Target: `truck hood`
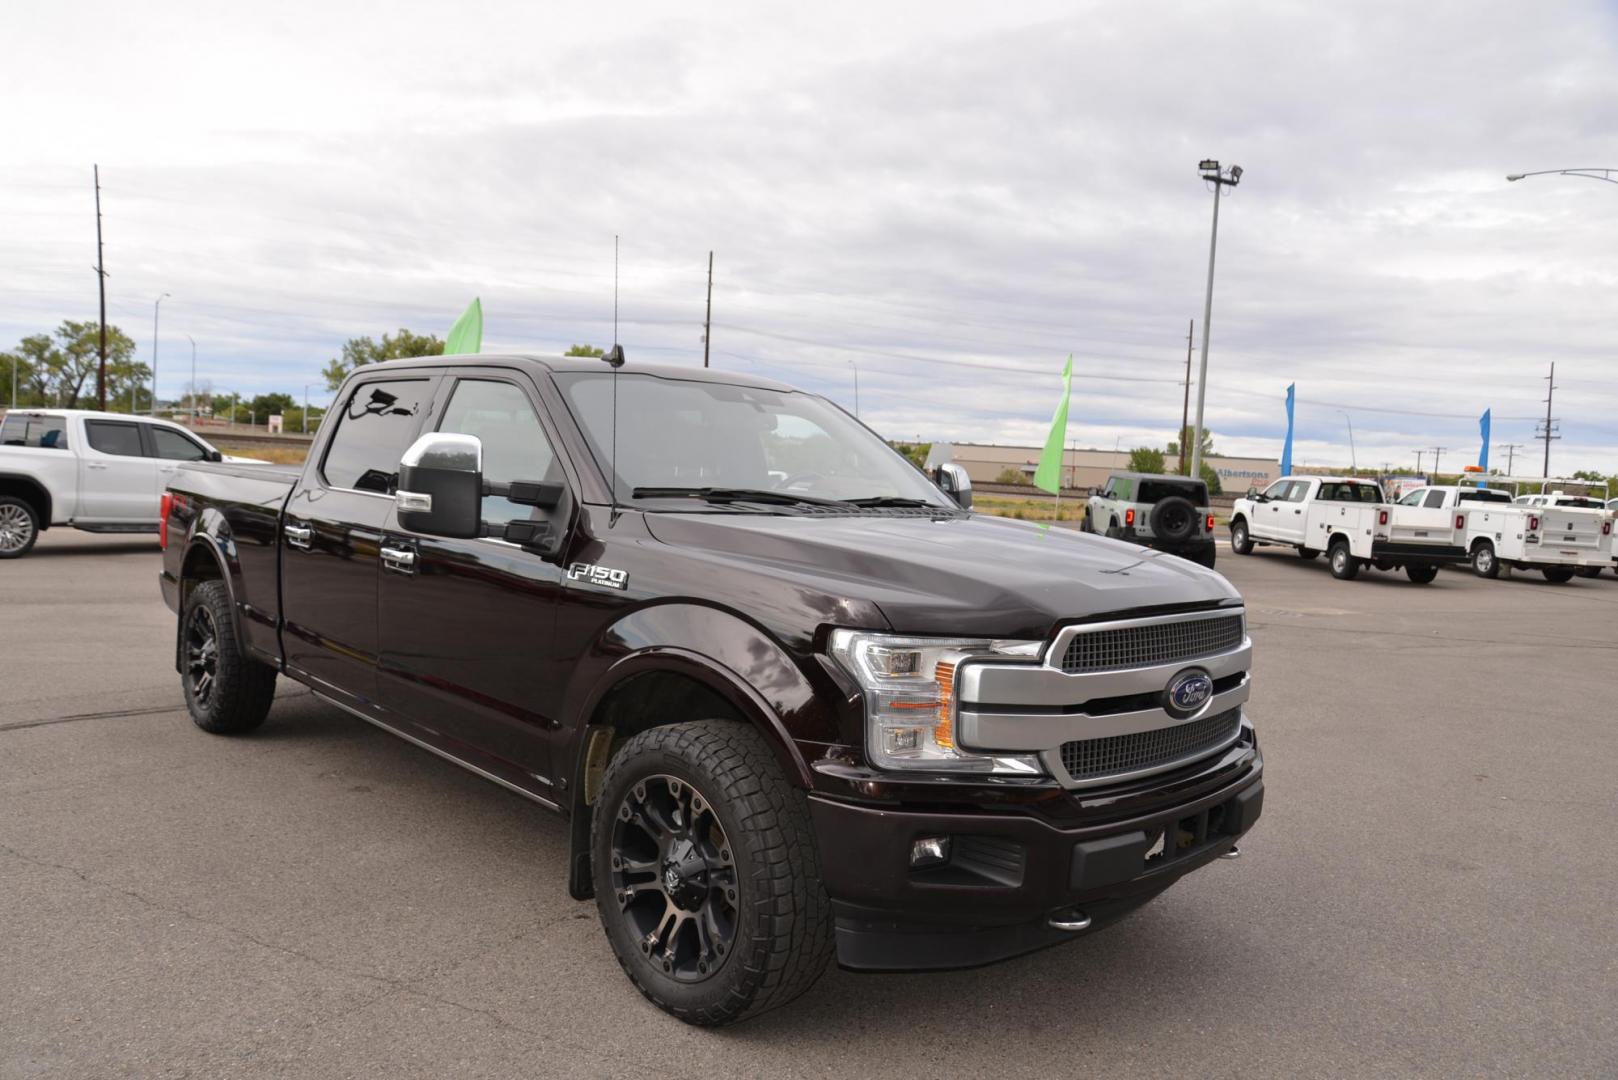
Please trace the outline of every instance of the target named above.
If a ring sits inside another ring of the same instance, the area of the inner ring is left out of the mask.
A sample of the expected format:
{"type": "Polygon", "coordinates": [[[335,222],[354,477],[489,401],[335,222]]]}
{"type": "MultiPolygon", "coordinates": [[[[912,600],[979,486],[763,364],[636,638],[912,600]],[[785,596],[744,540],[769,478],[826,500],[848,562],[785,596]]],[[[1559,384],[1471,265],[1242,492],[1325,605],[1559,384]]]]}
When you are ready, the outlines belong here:
{"type": "Polygon", "coordinates": [[[675,513],[646,515],[647,528],[659,542],[736,567],[811,582],[833,599],[873,601],[897,632],[1044,639],[1056,623],[1152,608],[1196,606],[1239,599],[1239,593],[1220,575],[1184,559],[1106,538],[1014,520],[975,514],[953,518],[675,513]]]}

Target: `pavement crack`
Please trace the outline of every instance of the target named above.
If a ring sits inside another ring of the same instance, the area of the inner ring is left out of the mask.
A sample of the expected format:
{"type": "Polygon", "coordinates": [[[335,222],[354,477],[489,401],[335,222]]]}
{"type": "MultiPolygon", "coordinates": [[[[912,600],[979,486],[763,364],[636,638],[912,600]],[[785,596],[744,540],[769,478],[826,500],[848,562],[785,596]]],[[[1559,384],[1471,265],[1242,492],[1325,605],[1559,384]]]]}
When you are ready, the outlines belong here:
{"type": "MultiPolygon", "coordinates": [[[[182,703],[136,709],[120,709],[68,715],[5,723],[0,723],[0,732],[25,729],[91,720],[159,715],[185,711],[186,706],[182,703]]],[[[280,701],[313,696],[312,692],[304,691],[278,695],[276,701],[280,701]]]]}

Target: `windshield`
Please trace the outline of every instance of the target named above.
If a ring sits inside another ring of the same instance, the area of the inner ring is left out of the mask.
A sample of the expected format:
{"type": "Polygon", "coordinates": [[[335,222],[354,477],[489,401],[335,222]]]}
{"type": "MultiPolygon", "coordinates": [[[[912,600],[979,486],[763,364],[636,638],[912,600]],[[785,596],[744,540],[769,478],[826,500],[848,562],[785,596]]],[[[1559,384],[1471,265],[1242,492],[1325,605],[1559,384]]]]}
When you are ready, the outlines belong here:
{"type": "MultiPolygon", "coordinates": [[[[636,488],[759,489],[824,500],[900,498],[953,509],[954,505],[914,467],[864,427],[826,400],[804,393],[623,372],[618,378],[618,423],[615,466],[618,498],[631,498],[636,488]]],[[[611,373],[557,373],[555,379],[605,475],[611,458],[613,389],[611,373]]]]}

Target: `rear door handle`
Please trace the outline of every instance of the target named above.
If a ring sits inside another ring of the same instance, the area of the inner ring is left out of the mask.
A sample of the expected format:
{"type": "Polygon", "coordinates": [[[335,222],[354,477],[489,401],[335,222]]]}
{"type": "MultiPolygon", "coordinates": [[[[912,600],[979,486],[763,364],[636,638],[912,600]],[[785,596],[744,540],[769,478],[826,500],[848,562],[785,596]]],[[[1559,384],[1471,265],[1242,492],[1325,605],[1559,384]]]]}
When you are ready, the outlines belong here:
{"type": "Polygon", "coordinates": [[[284,532],[288,545],[301,550],[311,550],[313,530],[308,526],[289,523],[284,526],[284,532]]]}
{"type": "Polygon", "coordinates": [[[415,553],[409,549],[383,546],[379,552],[384,569],[407,575],[413,573],[415,558],[415,553]]]}
{"type": "Polygon", "coordinates": [[[100,471],[108,468],[108,464],[95,462],[86,462],[87,469],[100,471]]]}

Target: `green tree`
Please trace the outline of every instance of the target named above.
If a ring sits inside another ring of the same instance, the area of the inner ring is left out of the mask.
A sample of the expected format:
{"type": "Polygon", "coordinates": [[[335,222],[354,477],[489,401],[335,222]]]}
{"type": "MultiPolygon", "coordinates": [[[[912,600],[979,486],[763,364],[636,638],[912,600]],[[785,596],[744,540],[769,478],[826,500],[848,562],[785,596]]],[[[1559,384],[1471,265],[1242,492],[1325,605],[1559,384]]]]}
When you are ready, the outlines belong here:
{"type": "MultiPolygon", "coordinates": [[[[99,323],[92,321],[64,320],[52,334],[36,334],[23,338],[16,349],[4,355],[5,393],[9,396],[11,367],[17,368],[20,404],[51,405],[71,408],[92,405],[95,379],[99,364],[99,323]]],[[[134,362],[135,342],[114,325],[107,326],[107,398],[109,407],[124,400],[137,381],[150,378],[149,368],[134,362]]]]}
{"type": "Polygon", "coordinates": [[[923,469],[932,445],[931,443],[909,443],[897,441],[890,441],[889,445],[919,469],[923,469]]]}
{"type": "Polygon", "coordinates": [[[1595,471],[1591,470],[1582,469],[1572,473],[1571,478],[1581,480],[1597,483],[1607,483],[1607,477],[1595,471]]]}
{"type": "Polygon", "coordinates": [[[403,328],[392,334],[384,334],[379,342],[367,337],[349,339],[342,348],[341,356],[330,359],[323,371],[328,390],[336,390],[349,373],[360,366],[389,360],[443,354],[445,342],[433,334],[420,335],[403,328]]]}
{"type": "Polygon", "coordinates": [[[1222,484],[1215,470],[1205,461],[1201,464],[1200,475],[1206,485],[1210,494],[1215,495],[1222,495],[1222,484]]]}
{"type": "Polygon", "coordinates": [[[605,353],[603,349],[587,344],[574,344],[569,347],[563,355],[571,357],[578,357],[599,358],[604,357],[605,353]]]}
{"type": "Polygon", "coordinates": [[[296,404],[294,399],[290,394],[277,392],[257,395],[249,402],[244,402],[244,410],[257,423],[266,423],[268,416],[278,414],[284,416],[292,410],[296,404]]]}
{"type": "MultiPolygon", "coordinates": [[[[1166,455],[1176,460],[1178,471],[1178,462],[1181,446],[1185,445],[1188,449],[1191,445],[1193,426],[1187,425],[1181,429],[1177,439],[1171,440],[1166,449],[1166,455]]],[[[1213,453],[1213,444],[1211,432],[1205,425],[1201,432],[1200,440],[1202,456],[1206,458],[1213,453]]],[[[1189,453],[1185,467],[1189,470],[1189,453]]]]}
{"type": "Polygon", "coordinates": [[[1000,484],[1013,485],[1029,485],[1029,477],[1019,469],[1013,467],[1009,467],[1002,470],[997,476],[995,482],[1000,484]]]}
{"type": "Polygon", "coordinates": [[[1163,451],[1149,447],[1140,447],[1131,450],[1129,460],[1129,471],[1154,474],[1161,474],[1165,472],[1165,459],[1163,451]]]}

